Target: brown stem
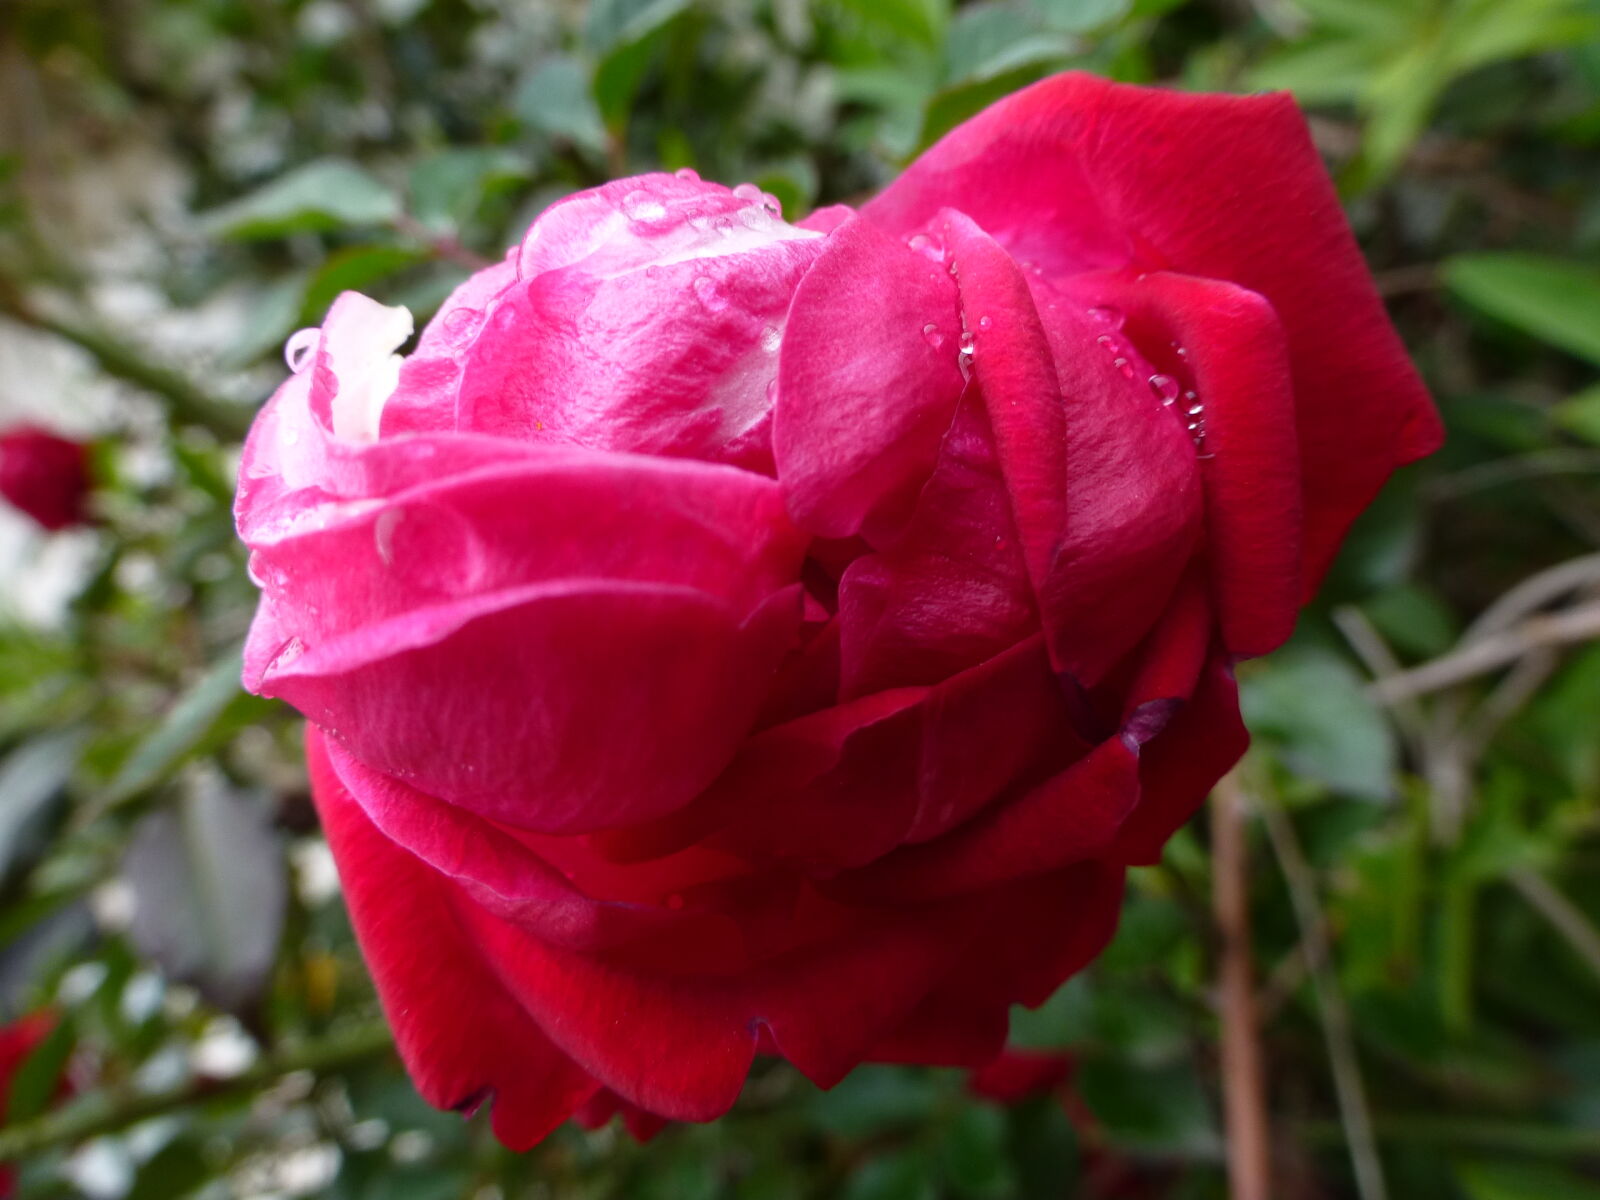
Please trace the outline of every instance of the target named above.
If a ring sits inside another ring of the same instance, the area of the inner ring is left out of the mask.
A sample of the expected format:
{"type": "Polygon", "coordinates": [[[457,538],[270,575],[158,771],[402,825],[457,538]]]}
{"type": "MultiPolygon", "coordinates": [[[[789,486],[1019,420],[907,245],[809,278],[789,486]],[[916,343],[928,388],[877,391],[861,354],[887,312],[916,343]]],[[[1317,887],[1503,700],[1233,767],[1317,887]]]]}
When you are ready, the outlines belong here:
{"type": "Polygon", "coordinates": [[[1227,1135],[1228,1170],[1232,1200],[1270,1200],[1270,1136],[1253,977],[1244,822],[1245,798],[1232,775],[1219,782],[1212,795],[1213,904],[1220,941],[1219,983],[1221,1018],[1221,1071],[1227,1135]]]}

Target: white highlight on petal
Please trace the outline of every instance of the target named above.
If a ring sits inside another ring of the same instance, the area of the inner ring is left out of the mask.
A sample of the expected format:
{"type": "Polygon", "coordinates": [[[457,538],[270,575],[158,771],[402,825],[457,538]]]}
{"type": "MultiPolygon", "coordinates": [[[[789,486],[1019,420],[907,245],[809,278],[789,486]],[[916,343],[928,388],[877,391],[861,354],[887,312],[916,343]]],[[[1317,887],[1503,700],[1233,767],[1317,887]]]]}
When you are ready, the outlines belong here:
{"type": "Polygon", "coordinates": [[[403,357],[394,353],[412,334],[414,327],[413,315],[404,307],[387,307],[353,291],[340,296],[323,327],[332,370],[339,386],[330,406],[334,436],[351,441],[368,442],[377,440],[384,405],[398,385],[403,357]]]}

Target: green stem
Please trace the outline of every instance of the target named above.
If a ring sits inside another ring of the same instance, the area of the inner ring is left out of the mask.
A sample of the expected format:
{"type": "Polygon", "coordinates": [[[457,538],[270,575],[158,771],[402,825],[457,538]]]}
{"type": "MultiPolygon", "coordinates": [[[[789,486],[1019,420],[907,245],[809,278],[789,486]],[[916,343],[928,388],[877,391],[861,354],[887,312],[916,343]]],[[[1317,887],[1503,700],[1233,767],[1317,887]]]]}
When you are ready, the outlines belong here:
{"type": "MultiPolygon", "coordinates": [[[[1442,1117],[1397,1114],[1375,1116],[1373,1124],[1378,1141],[1391,1144],[1436,1145],[1479,1151],[1499,1151],[1537,1157],[1590,1157],[1600,1154],[1600,1130],[1491,1119],[1442,1117]]],[[[1346,1138],[1342,1124],[1335,1121],[1313,1121],[1298,1127],[1308,1141],[1323,1144],[1339,1144],[1346,1138]]]]}
{"type": "Polygon", "coordinates": [[[89,353],[106,374],[134,385],[160,398],[178,421],[207,428],[224,441],[238,441],[247,432],[254,415],[249,409],[220,400],[206,393],[179,371],[144,358],[136,349],[103,331],[40,311],[10,289],[0,287],[0,314],[73,343],[89,353]]]}
{"type": "Polygon", "coordinates": [[[169,1088],[141,1093],[127,1088],[95,1091],[61,1108],[0,1131],[0,1161],[14,1161],[53,1147],[72,1145],[122,1129],[139,1122],[198,1104],[254,1093],[280,1077],[301,1070],[320,1072],[345,1068],[392,1051],[392,1037],[385,1022],[353,1023],[323,1038],[282,1046],[239,1074],[225,1080],[194,1079],[169,1088]]]}

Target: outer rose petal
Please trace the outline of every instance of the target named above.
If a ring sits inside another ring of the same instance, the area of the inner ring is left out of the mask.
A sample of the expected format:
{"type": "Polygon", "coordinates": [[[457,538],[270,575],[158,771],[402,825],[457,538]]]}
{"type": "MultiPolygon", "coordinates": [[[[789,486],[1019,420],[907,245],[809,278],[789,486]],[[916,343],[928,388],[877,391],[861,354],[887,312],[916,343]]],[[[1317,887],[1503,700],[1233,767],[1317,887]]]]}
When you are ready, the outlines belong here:
{"type": "Polygon", "coordinates": [[[465,936],[459,913],[460,900],[443,878],[389,841],[369,822],[327,761],[320,733],[313,727],[307,730],[307,756],[318,810],[339,870],[349,911],[408,1072],[422,1096],[437,1107],[470,1110],[490,1097],[495,1134],[510,1148],[521,1151],[537,1143],[597,1091],[599,1085],[556,1048],[504,990],[465,936]]]}
{"type": "Polygon", "coordinates": [[[1442,440],[1440,422],[1379,300],[1302,117],[1288,94],[1245,97],[1188,94],[1115,84],[1072,72],[1041,82],[994,105],[944,137],[861,213],[894,232],[912,232],[945,206],[958,206],[1020,257],[1038,263],[1048,277],[1122,264],[1223,280],[1266,296],[1284,326],[1293,378],[1306,519],[1304,595],[1315,589],[1347,527],[1395,467],[1431,452],[1442,440]]]}
{"type": "Polygon", "coordinates": [[[1168,353],[1162,363],[1171,395],[1184,394],[1169,410],[1182,422],[1203,422],[1201,477],[1205,494],[1207,549],[1223,640],[1236,656],[1263,655],[1289,638],[1302,600],[1301,504],[1294,403],[1286,346],[1278,317],[1263,297],[1231,284],[1162,272],[1139,275],[1119,272],[1083,276],[1068,282],[1069,292],[1089,305],[1112,306],[1127,317],[1127,331],[1137,344],[1159,350],[1182,346],[1184,354],[1168,353]]]}
{"type": "Polygon", "coordinates": [[[822,247],[821,234],[782,223],[765,198],[733,193],[717,184],[648,174],[577,194],[552,206],[530,229],[520,251],[517,282],[498,297],[466,361],[457,397],[457,427],[528,441],[570,442],[593,447],[733,462],[769,470],[770,392],[791,295],[822,247]]]}
{"type": "Polygon", "coordinates": [[[896,525],[934,464],[963,385],[957,359],[960,324],[955,287],[945,269],[863,221],[853,218],[835,230],[795,293],[779,362],[779,386],[773,436],[775,460],[797,522],[812,532],[834,538],[896,525]]]}

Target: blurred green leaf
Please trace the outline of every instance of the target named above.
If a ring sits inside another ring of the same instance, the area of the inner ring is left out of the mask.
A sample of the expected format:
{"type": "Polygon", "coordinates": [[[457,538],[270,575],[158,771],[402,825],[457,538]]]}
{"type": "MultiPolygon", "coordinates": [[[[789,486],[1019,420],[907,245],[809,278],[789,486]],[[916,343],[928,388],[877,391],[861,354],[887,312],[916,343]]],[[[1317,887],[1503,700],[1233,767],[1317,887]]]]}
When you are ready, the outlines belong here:
{"type": "Polygon", "coordinates": [[[313,161],[279,176],[255,191],[207,214],[201,225],[210,235],[239,239],[273,238],[296,232],[370,227],[391,222],[402,212],[399,196],[363,168],[347,160],[331,158],[313,161]]]}
{"type": "Polygon", "coordinates": [[[409,179],[411,215],[425,226],[445,232],[457,231],[465,227],[487,198],[512,189],[531,175],[530,163],[518,153],[498,147],[466,147],[443,150],[421,159],[412,166],[409,179]]]}
{"type": "Polygon", "coordinates": [[[870,1159],[852,1172],[841,1194],[841,1200],[936,1200],[937,1189],[930,1164],[923,1153],[914,1150],[870,1159]]]}
{"type": "Polygon", "coordinates": [[[62,1015],[44,1038],[36,1045],[10,1077],[5,1107],[5,1121],[0,1124],[25,1121],[42,1113],[61,1090],[67,1063],[77,1040],[76,1027],[70,1016],[62,1015]]]}
{"type": "Polygon", "coordinates": [[[607,142],[606,129],[591,91],[588,71],[579,61],[565,55],[543,60],[532,68],[517,90],[512,107],[528,126],[551,137],[568,141],[586,150],[604,152],[607,142]]]}
{"type": "Polygon", "coordinates": [[[0,762],[0,880],[8,875],[18,859],[42,834],[41,824],[50,803],[57,799],[81,758],[87,738],[83,730],[71,729],[65,731],[40,735],[18,746],[0,762]]]}
{"type": "Polygon", "coordinates": [[[1290,768],[1331,788],[1350,795],[1377,798],[1392,795],[1397,753],[1392,729],[1384,715],[1367,695],[1363,681],[1346,662],[1329,654],[1306,650],[1282,651],[1240,680],[1242,709],[1251,732],[1274,741],[1290,768]]]}
{"type": "Polygon", "coordinates": [[[1469,1200],[1600,1200],[1600,1183],[1557,1167],[1529,1164],[1498,1162],[1475,1162],[1457,1166],[1457,1177],[1469,1200]]]}
{"type": "Polygon", "coordinates": [[[1560,404],[1555,411],[1556,420],[1562,426],[1577,436],[1593,444],[1600,445],[1600,384],[1595,384],[1560,404]]]}
{"type": "Polygon", "coordinates": [[[1006,1152],[1006,1123],[1002,1112],[995,1106],[973,1103],[961,1108],[943,1132],[940,1147],[944,1175],[951,1189],[959,1196],[974,1200],[998,1200],[1014,1193],[1015,1181],[1006,1152]]]}
{"type": "Polygon", "coordinates": [[[115,805],[157,784],[192,753],[234,703],[250,703],[241,683],[243,645],[220,657],[173,705],[156,729],[140,743],[120,767],[101,800],[101,807],[115,805]]]}
{"type": "Polygon", "coordinates": [[[179,805],[149,814],[136,826],[123,859],[122,872],[134,898],[134,918],[128,934],[134,945],[175,978],[191,982],[217,1006],[234,1010],[254,999],[274,963],[288,891],[282,845],[263,807],[214,780],[200,780],[187,789],[179,805]]]}
{"type": "Polygon", "coordinates": [[[1455,256],[1444,265],[1444,281],[1456,295],[1488,314],[1523,331],[1600,365],[1600,268],[1548,257],[1517,253],[1488,253],[1455,256]]]}
{"type": "Polygon", "coordinates": [[[318,324],[339,294],[345,291],[365,291],[384,279],[428,259],[429,252],[408,247],[379,245],[349,247],[339,251],[329,257],[311,279],[305,291],[301,319],[307,325],[318,324]]]}

